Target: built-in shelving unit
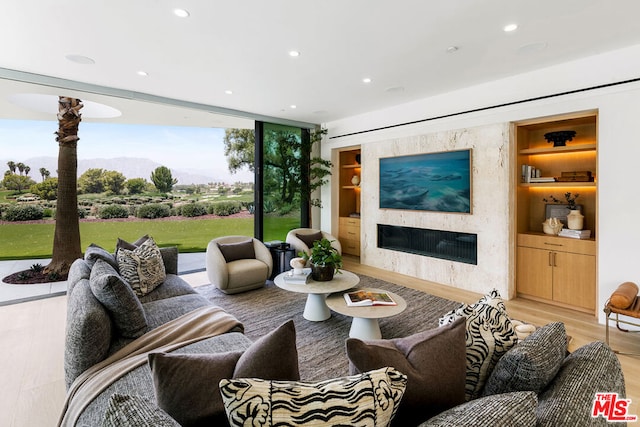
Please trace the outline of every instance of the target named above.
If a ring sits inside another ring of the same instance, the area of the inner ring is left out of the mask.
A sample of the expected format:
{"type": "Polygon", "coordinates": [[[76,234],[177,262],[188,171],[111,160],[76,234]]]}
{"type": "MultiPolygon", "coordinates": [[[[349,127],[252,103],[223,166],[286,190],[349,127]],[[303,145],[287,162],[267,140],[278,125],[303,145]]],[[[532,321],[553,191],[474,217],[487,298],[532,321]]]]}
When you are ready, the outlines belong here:
{"type": "Polygon", "coordinates": [[[360,204],[361,196],[360,192],[361,170],[360,156],[361,152],[359,148],[352,148],[339,152],[339,179],[340,187],[338,208],[339,212],[339,230],[338,237],[341,243],[343,253],[360,256],[360,204]]]}
{"type": "Polygon", "coordinates": [[[595,314],[596,293],[597,183],[597,112],[591,111],[515,123],[517,154],[516,235],[516,288],[518,296],[541,301],[595,314]],[[579,195],[575,202],[581,206],[584,217],[584,229],[591,230],[591,239],[579,240],[544,234],[542,224],[546,219],[546,206],[552,196],[564,202],[566,192],[579,195]],[[590,171],[593,181],[579,182],[524,182],[521,172],[523,165],[530,165],[539,170],[541,177],[560,177],[563,173],[579,171],[590,171]],[[545,139],[545,133],[573,129],[576,133],[574,139],[566,142],[566,146],[555,147],[545,139]]]}

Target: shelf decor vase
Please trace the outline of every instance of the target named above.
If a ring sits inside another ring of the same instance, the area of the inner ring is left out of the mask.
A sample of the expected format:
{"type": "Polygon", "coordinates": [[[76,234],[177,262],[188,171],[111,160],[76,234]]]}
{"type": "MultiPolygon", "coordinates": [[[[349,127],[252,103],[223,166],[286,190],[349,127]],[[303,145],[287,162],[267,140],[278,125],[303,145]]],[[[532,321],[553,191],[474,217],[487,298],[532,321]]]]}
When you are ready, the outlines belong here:
{"type": "Polygon", "coordinates": [[[543,228],[543,230],[545,234],[553,235],[557,235],[561,230],[563,226],[562,222],[556,218],[548,218],[543,224],[542,222],[543,228]]]}
{"type": "Polygon", "coordinates": [[[360,183],[360,177],[357,175],[353,175],[351,182],[354,186],[358,186],[360,183]]]}
{"type": "Polygon", "coordinates": [[[582,230],[583,228],[583,223],[584,217],[580,212],[579,210],[575,209],[576,210],[571,210],[569,214],[567,216],[567,220],[568,228],[572,230],[582,230]]]}

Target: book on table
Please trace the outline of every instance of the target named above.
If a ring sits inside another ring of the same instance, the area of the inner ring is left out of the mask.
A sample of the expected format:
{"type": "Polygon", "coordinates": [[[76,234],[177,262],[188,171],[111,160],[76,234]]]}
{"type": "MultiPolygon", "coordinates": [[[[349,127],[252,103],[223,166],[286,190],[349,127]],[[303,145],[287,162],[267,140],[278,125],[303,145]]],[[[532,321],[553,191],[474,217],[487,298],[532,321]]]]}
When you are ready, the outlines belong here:
{"type": "Polygon", "coordinates": [[[284,274],[283,279],[284,277],[285,282],[293,284],[305,284],[309,281],[311,273],[311,268],[303,268],[302,273],[298,274],[294,274],[292,269],[288,271],[288,272],[284,274]]]}
{"type": "Polygon", "coordinates": [[[360,290],[358,291],[344,293],[345,300],[348,306],[372,306],[381,305],[392,306],[397,304],[388,293],[382,292],[375,292],[360,290]]]}

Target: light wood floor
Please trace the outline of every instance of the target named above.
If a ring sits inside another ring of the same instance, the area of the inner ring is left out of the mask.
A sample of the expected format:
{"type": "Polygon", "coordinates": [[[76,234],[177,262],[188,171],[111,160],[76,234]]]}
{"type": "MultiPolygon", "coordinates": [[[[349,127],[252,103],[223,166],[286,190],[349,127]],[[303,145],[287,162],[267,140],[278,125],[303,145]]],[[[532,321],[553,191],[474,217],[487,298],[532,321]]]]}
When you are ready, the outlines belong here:
{"type": "MultiPolygon", "coordinates": [[[[15,427],[54,426],[63,403],[65,391],[63,377],[64,326],[66,314],[66,297],[62,296],[0,307],[0,426],[15,427]]],[[[539,325],[555,321],[564,321],[568,333],[573,339],[570,345],[570,351],[593,340],[604,340],[605,332],[603,325],[599,325],[593,316],[522,299],[506,301],[509,316],[539,325]]],[[[469,303],[476,301],[481,295],[361,265],[350,259],[345,259],[345,269],[430,293],[448,299],[469,303]]],[[[640,415],[640,357],[619,355],[624,372],[628,398],[632,399],[630,414],[640,415]]],[[[640,334],[625,334],[614,329],[611,336],[612,346],[623,351],[640,352],[640,334]]],[[[200,273],[184,276],[194,286],[206,283],[206,276],[200,273]]]]}

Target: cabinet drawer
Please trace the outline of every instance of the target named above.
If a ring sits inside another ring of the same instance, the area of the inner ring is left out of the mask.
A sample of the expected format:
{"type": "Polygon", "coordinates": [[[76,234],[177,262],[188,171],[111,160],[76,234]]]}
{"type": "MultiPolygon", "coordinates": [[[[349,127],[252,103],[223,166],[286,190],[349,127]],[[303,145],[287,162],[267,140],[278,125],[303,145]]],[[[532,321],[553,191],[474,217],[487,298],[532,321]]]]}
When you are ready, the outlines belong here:
{"type": "Polygon", "coordinates": [[[344,239],[341,238],[340,241],[342,248],[342,252],[348,254],[360,256],[360,240],[344,239]]]}
{"type": "Polygon", "coordinates": [[[360,227],[360,218],[344,217],[340,217],[339,220],[339,226],[340,228],[353,226],[360,227]]]}
{"type": "Polygon", "coordinates": [[[589,255],[596,255],[596,242],[593,240],[588,240],[574,239],[541,234],[527,234],[523,233],[518,235],[518,246],[528,247],[563,252],[568,252],[589,255]]]}

